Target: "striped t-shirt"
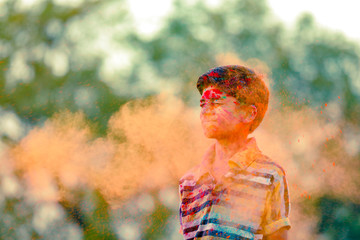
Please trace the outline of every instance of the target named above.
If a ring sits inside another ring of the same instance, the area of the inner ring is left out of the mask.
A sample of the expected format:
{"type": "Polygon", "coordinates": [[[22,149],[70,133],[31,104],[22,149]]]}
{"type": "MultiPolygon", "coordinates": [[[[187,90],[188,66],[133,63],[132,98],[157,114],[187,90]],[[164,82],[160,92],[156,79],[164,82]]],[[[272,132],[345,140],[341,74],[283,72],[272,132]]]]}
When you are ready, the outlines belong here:
{"type": "Polygon", "coordinates": [[[289,194],[284,170],[280,166],[273,162],[258,149],[254,138],[249,138],[245,147],[235,154],[228,162],[230,170],[222,176],[218,183],[211,174],[211,167],[215,154],[215,144],[205,154],[202,162],[190,170],[180,179],[179,191],[180,197],[180,218],[181,230],[185,239],[237,239],[241,240],[256,239],[261,239],[265,236],[271,234],[284,227],[290,228],[290,223],[288,218],[290,209],[289,194]]]}

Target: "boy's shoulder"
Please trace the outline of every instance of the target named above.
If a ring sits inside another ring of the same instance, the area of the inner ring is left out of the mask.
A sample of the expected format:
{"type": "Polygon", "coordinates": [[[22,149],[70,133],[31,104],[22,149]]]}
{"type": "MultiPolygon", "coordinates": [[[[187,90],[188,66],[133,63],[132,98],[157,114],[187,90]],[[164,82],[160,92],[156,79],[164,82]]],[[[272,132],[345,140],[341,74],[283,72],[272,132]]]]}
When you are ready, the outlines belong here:
{"type": "Polygon", "coordinates": [[[196,176],[198,175],[197,172],[198,172],[199,164],[195,166],[188,170],[179,180],[179,184],[181,184],[185,182],[185,181],[189,181],[196,180],[196,176]]]}
{"type": "Polygon", "coordinates": [[[254,161],[247,169],[248,171],[261,172],[265,174],[268,174],[275,178],[275,180],[279,180],[284,178],[285,176],[286,178],[286,173],[283,167],[277,162],[273,160],[269,157],[263,154],[261,154],[261,156],[254,161]]]}

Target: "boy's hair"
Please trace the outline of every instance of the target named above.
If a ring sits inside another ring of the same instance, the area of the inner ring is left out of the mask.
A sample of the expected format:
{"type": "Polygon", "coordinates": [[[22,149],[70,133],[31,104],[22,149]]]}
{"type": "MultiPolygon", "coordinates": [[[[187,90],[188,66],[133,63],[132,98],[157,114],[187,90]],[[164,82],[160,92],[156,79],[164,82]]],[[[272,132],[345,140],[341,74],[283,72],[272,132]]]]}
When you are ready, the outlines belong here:
{"type": "Polygon", "coordinates": [[[250,128],[249,133],[253,132],[260,124],[267,110],[269,98],[269,91],[262,79],[262,76],[258,75],[252,70],[243,66],[237,65],[229,65],[227,66],[221,66],[211,69],[200,76],[197,82],[197,88],[201,95],[206,87],[213,85],[231,96],[235,97],[239,101],[251,105],[255,105],[257,109],[257,114],[250,128]]]}

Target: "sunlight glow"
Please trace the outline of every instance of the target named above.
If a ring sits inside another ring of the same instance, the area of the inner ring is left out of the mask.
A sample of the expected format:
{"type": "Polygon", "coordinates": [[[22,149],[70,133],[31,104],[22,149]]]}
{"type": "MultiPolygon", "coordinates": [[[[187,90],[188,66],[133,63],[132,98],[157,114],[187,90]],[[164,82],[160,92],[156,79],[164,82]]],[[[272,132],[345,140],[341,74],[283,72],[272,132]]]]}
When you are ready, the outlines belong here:
{"type": "Polygon", "coordinates": [[[321,25],[321,26],[345,33],[348,36],[360,40],[360,31],[358,25],[360,21],[360,15],[357,13],[360,6],[360,1],[347,0],[337,1],[319,0],[315,1],[311,0],[292,1],[280,0],[268,0],[269,5],[276,16],[286,23],[292,25],[301,14],[306,12],[310,13],[315,17],[315,21],[321,25]]]}

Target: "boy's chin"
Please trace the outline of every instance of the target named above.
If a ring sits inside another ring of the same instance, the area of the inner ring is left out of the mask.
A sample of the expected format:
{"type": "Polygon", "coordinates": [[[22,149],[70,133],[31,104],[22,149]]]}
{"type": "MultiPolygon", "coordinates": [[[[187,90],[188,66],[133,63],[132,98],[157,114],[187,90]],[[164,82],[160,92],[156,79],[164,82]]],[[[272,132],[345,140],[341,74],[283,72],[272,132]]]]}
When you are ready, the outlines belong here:
{"type": "Polygon", "coordinates": [[[221,135],[222,134],[218,134],[220,133],[214,129],[210,130],[204,130],[204,133],[205,137],[212,139],[216,139],[220,137],[221,135]]]}
{"type": "MultiPolygon", "coordinates": [[[[203,132],[206,138],[213,139],[218,139],[233,138],[234,136],[245,135],[245,132],[243,131],[237,131],[229,132],[219,131],[219,130],[215,128],[210,128],[212,129],[203,129],[203,132]]],[[[246,137],[249,133],[247,131],[246,137]]]]}

